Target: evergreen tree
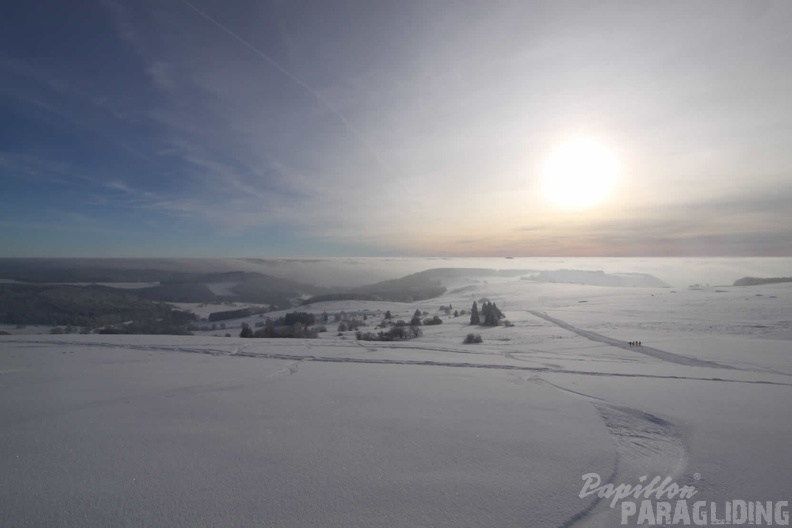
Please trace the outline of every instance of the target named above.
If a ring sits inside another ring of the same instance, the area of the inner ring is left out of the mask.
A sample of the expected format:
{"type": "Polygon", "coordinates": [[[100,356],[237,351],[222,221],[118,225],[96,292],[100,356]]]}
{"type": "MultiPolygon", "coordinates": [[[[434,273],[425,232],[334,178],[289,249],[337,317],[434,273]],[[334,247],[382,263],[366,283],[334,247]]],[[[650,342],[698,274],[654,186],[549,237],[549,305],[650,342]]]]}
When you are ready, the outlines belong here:
{"type": "Polygon", "coordinates": [[[470,324],[473,325],[479,325],[480,323],[480,319],[477,304],[475,300],[472,306],[470,324]]]}
{"type": "Polygon", "coordinates": [[[499,326],[499,320],[505,317],[503,313],[499,310],[496,304],[488,301],[483,304],[481,313],[484,317],[483,325],[488,326],[499,326]]]}
{"type": "Polygon", "coordinates": [[[486,326],[497,326],[497,319],[495,316],[494,310],[489,306],[485,314],[484,323],[482,323],[486,326]]]}

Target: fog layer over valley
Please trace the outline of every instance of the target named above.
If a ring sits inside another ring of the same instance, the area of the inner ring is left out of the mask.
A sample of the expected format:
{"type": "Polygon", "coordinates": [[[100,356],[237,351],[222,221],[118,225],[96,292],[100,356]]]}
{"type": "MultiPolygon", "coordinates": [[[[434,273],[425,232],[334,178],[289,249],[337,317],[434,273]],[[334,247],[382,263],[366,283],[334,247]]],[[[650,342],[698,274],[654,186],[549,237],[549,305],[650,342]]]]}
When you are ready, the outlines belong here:
{"type": "Polygon", "coordinates": [[[485,258],[401,257],[383,257],[353,258],[340,257],[336,258],[301,258],[279,259],[247,258],[192,258],[188,259],[164,258],[115,259],[111,258],[34,259],[14,258],[0,259],[0,279],[13,279],[24,282],[103,283],[158,282],[186,274],[198,275],[231,272],[252,272],[327,288],[350,288],[398,278],[409,274],[436,268],[480,268],[487,269],[549,271],[566,269],[620,273],[643,273],[652,275],[674,287],[682,287],[692,284],[730,284],[742,277],[776,277],[789,276],[792,259],[786,258],[582,258],[546,257],[485,258]]]}
{"type": "MultiPolygon", "coordinates": [[[[434,260],[426,267],[427,259],[395,259],[394,269],[368,258],[357,261],[367,281],[357,284],[341,259],[328,261],[335,277],[348,276],[346,284],[308,279],[304,268],[295,275],[266,275],[262,269],[181,269],[201,276],[212,295],[243,295],[245,283],[266,287],[322,284],[279,308],[238,299],[218,302],[217,311],[242,310],[208,328],[211,304],[124,296],[130,310],[149,304],[172,314],[193,312],[191,335],[28,334],[31,327],[3,326],[10,334],[0,338],[0,526],[449,526],[615,526],[621,523],[621,508],[594,494],[580,497],[584,474],[598,474],[602,484],[637,484],[640,476],[659,476],[696,489],[695,501],[788,501],[792,480],[788,439],[792,434],[792,283],[733,285],[740,277],[789,277],[790,259],[699,259],[692,265],[676,259],[603,259],[594,266],[588,259],[524,259],[434,260]],[[238,337],[246,330],[276,332],[285,321],[300,321],[300,331],[325,327],[312,338],[238,337]],[[405,302],[386,298],[419,284],[439,290],[428,297],[405,302]],[[420,330],[409,339],[367,340],[358,338],[412,325],[420,330]],[[480,343],[464,344],[469,334],[480,337],[480,343]],[[481,324],[471,324],[474,302],[481,324]]],[[[67,288],[92,292],[92,287],[35,283],[31,274],[4,277],[27,282],[15,288],[67,288]]],[[[176,276],[154,280],[140,275],[140,280],[159,282],[159,294],[184,293],[176,276]]],[[[59,298],[35,290],[36,306],[58,306],[59,298]]],[[[114,295],[132,295],[129,290],[111,289],[114,295]]]]}

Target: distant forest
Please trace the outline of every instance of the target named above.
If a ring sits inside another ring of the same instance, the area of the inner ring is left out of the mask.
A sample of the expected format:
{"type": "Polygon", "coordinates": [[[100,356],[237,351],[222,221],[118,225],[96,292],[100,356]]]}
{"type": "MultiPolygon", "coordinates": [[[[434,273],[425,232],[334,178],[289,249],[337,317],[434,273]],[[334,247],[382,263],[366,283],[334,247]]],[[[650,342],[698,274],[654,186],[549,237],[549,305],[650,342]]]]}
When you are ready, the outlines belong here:
{"type": "MultiPolygon", "coordinates": [[[[184,326],[187,321],[169,303],[227,303],[240,302],[266,305],[274,309],[284,309],[303,303],[342,299],[359,299],[404,302],[423,300],[438,296],[445,292],[445,288],[427,273],[417,273],[403,278],[345,290],[326,288],[251,272],[230,272],[202,274],[152,270],[122,270],[97,268],[63,269],[34,268],[28,273],[24,269],[11,267],[2,278],[21,282],[0,283],[0,323],[23,325],[64,325],[95,328],[134,322],[150,327],[155,324],[184,326]],[[138,282],[159,284],[133,289],[125,289],[95,284],[101,282],[138,282]],[[88,285],[66,284],[62,282],[88,283],[88,285]]],[[[252,315],[251,310],[229,311],[210,314],[209,319],[215,321],[252,315]]]]}
{"type": "Polygon", "coordinates": [[[142,322],[164,322],[165,326],[182,325],[195,317],[176,310],[164,303],[150,302],[129,291],[97,286],[84,287],[63,285],[1,284],[0,289],[0,322],[9,324],[26,325],[36,324],[57,326],[62,325],[93,328],[133,321],[142,322]]]}
{"type": "Polygon", "coordinates": [[[744,277],[734,282],[734,286],[748,286],[768,284],[781,283],[792,282],[792,277],[763,278],[749,277],[744,277]]]}

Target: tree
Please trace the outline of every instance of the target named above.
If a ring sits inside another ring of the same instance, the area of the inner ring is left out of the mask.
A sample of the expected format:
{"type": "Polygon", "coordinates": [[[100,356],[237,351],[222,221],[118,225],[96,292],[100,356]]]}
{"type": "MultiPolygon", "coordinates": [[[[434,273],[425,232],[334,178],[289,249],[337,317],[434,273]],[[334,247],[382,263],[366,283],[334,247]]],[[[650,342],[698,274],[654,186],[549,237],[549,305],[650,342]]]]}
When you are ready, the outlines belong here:
{"type": "Polygon", "coordinates": [[[292,326],[292,337],[297,338],[305,338],[305,329],[304,325],[299,322],[294,322],[292,326]]]}
{"type": "Polygon", "coordinates": [[[388,320],[392,319],[392,315],[390,311],[391,310],[387,310],[385,314],[384,319],[388,320]]]}
{"type": "Polygon", "coordinates": [[[496,304],[488,301],[483,304],[482,308],[482,312],[484,316],[484,326],[498,326],[500,319],[505,317],[503,313],[499,310],[496,304]]]}
{"type": "Polygon", "coordinates": [[[240,333],[240,337],[243,338],[252,338],[253,336],[253,331],[248,324],[244,324],[240,333]]]}
{"type": "Polygon", "coordinates": [[[473,325],[479,325],[480,323],[480,319],[477,304],[475,300],[472,306],[470,324],[473,325]]]}
{"type": "Polygon", "coordinates": [[[484,316],[484,320],[483,324],[486,326],[497,326],[497,319],[491,303],[485,302],[482,308],[482,312],[484,316]]]}

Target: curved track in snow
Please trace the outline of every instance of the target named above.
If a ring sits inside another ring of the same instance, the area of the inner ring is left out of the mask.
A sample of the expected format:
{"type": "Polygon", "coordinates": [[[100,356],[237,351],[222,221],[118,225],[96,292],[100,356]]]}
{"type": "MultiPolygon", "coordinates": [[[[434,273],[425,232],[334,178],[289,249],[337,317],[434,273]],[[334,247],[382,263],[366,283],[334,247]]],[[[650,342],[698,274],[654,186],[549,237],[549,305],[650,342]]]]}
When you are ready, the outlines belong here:
{"type": "Polygon", "coordinates": [[[731,366],[664,351],[653,347],[643,346],[638,347],[630,346],[627,342],[605,336],[596,332],[585,330],[575,327],[564,321],[550,316],[543,312],[528,310],[532,315],[545,320],[587,339],[617,347],[634,352],[640,353],[660,360],[686,366],[691,366],[715,368],[730,370],[741,370],[731,366]]]}

